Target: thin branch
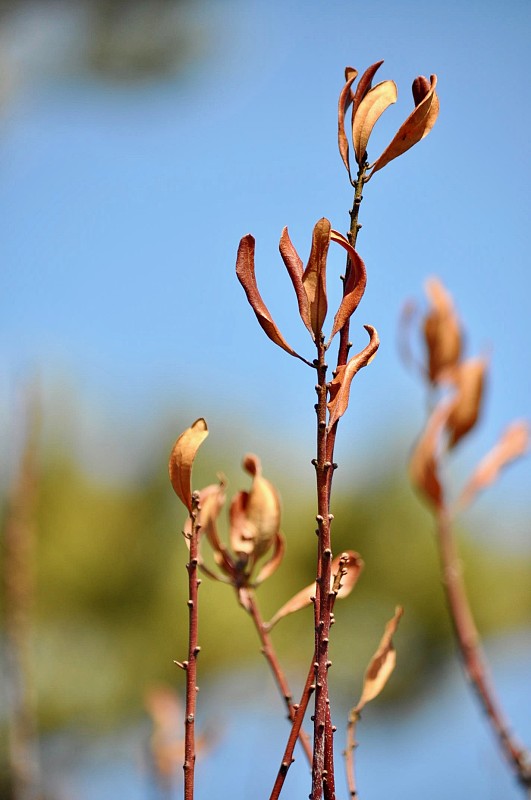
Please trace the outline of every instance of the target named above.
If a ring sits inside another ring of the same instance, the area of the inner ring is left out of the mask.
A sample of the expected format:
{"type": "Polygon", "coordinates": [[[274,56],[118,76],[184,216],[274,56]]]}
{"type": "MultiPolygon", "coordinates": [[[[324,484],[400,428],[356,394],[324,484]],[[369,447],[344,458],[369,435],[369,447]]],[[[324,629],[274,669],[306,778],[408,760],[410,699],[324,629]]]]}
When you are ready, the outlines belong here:
{"type": "MultiPolygon", "coordinates": [[[[278,658],[270,636],[266,629],[257,604],[256,597],[253,591],[249,589],[247,595],[248,606],[247,609],[252,618],[262,645],[262,651],[269,665],[274,677],[280,693],[283,698],[287,708],[289,720],[293,723],[295,719],[296,707],[293,703],[293,697],[285,676],[278,660],[278,658]]],[[[310,765],[312,764],[312,750],[308,734],[301,728],[298,735],[299,740],[310,765]]]]}
{"type": "Polygon", "coordinates": [[[443,585],[458,646],[465,670],[504,754],[507,760],[514,770],[520,783],[531,793],[531,755],[515,739],[506,720],[489,678],[486,660],[481,648],[479,635],[476,628],[465,587],[450,515],[445,507],[441,506],[436,511],[436,526],[443,585]]]}
{"type": "Polygon", "coordinates": [[[344,753],[348,790],[351,798],[357,797],[357,793],[355,773],[354,751],[357,746],[356,735],[356,726],[359,719],[359,714],[354,707],[350,712],[348,718],[346,742],[346,747],[344,753]]]}

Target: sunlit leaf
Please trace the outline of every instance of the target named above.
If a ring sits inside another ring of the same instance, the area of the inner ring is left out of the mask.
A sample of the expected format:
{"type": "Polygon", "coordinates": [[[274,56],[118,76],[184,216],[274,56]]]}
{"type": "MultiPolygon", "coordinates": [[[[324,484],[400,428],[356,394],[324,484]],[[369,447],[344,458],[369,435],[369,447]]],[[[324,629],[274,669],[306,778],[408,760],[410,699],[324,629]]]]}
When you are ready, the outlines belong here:
{"type": "MultiPolygon", "coordinates": [[[[340,567],[340,563],[343,558],[344,564],[344,573],[341,578],[341,585],[337,595],[338,598],[344,598],[349,595],[356,583],[364,565],[364,563],[359,554],[354,551],[347,551],[333,559],[331,566],[331,581],[330,588],[332,589],[334,583],[334,579],[337,574],[340,567]]],[[[315,581],[313,583],[298,592],[279,609],[267,625],[268,631],[279,621],[286,616],[311,605],[312,599],[316,593],[316,586],[315,581]]]]}
{"type": "Polygon", "coordinates": [[[429,311],[424,320],[424,333],[428,356],[428,371],[430,380],[434,383],[440,378],[444,378],[448,371],[456,367],[459,361],[461,353],[461,332],[459,320],[454,307],[451,296],[440,281],[436,277],[432,277],[426,281],[425,290],[431,304],[429,311]]]}
{"type": "Polygon", "coordinates": [[[367,93],[371,88],[373,78],[377,71],[384,62],[385,61],[381,60],[368,67],[360,78],[352,103],[352,126],[353,128],[354,118],[361,102],[367,93]]]}
{"type": "Polygon", "coordinates": [[[297,298],[300,316],[303,322],[311,334],[313,339],[315,339],[311,323],[308,297],[303,284],[303,263],[291,241],[289,236],[287,226],[282,231],[279,247],[280,253],[292,282],[297,298]]]}
{"type": "Polygon", "coordinates": [[[307,295],[309,307],[311,326],[315,339],[319,338],[326,317],[327,309],[326,280],[326,265],[330,239],[331,226],[329,220],[323,218],[316,223],[313,231],[311,251],[307,265],[302,278],[303,284],[307,295]]]}
{"type": "Polygon", "coordinates": [[[403,607],[397,606],[394,617],[387,623],[384,634],[376,651],[365,673],[362,693],[355,710],[358,715],[366,704],[377,697],[386,685],[396,665],[396,653],[392,639],[396,631],[403,612],[403,607]]]}
{"type": "Polygon", "coordinates": [[[478,419],[483,398],[486,367],[486,361],[482,358],[474,358],[460,364],[456,372],[456,392],[446,426],[449,434],[449,446],[454,447],[475,425],[478,419]]]}
{"type": "Polygon", "coordinates": [[[248,301],[252,308],[260,325],[270,339],[276,344],[291,355],[306,361],[305,359],[295,352],[282,336],[264,302],[259,292],[256,280],[254,262],[255,241],[253,236],[249,234],[240,241],[237,255],[236,274],[246,294],[248,301]]]}
{"type": "Polygon", "coordinates": [[[363,161],[369,139],[375,124],[383,112],[392,104],[396,102],[397,96],[396,84],[389,79],[378,84],[367,92],[355,113],[353,121],[353,143],[358,164],[363,161]]]}
{"type": "Polygon", "coordinates": [[[173,489],[190,513],[192,513],[192,500],[191,477],[193,463],[197,450],[208,434],[207,423],[203,418],[199,418],[177,438],[171,452],[169,462],[169,474],[173,489]]]}
{"type": "Polygon", "coordinates": [[[345,281],[343,298],[334,319],[330,340],[336,335],[350,318],[357,308],[366,288],[367,277],[365,264],[352,246],[345,237],[336,231],[331,230],[331,240],[338,243],[347,251],[349,259],[349,269],[345,281]]]}
{"type": "Polygon", "coordinates": [[[457,504],[460,509],[470,504],[477,494],[488,486],[495,482],[502,470],[513,461],[525,455],[529,448],[530,440],[529,422],[525,421],[516,421],[507,427],[494,447],[484,457],[476,468],[465,486],[457,504]]]}
{"type": "MultiPolygon", "coordinates": [[[[378,159],[372,163],[370,177],[392,160],[401,155],[417,143],[429,133],[435,124],[439,111],[439,101],[435,90],[437,82],[436,76],[432,75],[430,81],[430,88],[397,132],[391,142],[378,159]]],[[[414,97],[420,97],[418,78],[414,83],[414,97]]]]}
{"type": "Polygon", "coordinates": [[[379,337],[374,327],[365,324],[365,328],[369,334],[370,338],[369,344],[360,352],[351,358],[346,365],[339,366],[336,371],[336,374],[329,386],[329,394],[330,400],[327,405],[330,414],[328,426],[332,427],[345,412],[348,406],[351,384],[354,377],[360,369],[368,365],[374,357],[379,346],[379,337]]]}
{"type": "Polygon", "coordinates": [[[351,67],[346,67],[345,72],[345,78],[346,82],[341,91],[338,103],[338,146],[341,157],[351,180],[352,180],[349,161],[349,148],[348,139],[345,132],[345,115],[349,107],[353,100],[353,95],[351,89],[353,83],[358,75],[358,71],[351,67]]]}

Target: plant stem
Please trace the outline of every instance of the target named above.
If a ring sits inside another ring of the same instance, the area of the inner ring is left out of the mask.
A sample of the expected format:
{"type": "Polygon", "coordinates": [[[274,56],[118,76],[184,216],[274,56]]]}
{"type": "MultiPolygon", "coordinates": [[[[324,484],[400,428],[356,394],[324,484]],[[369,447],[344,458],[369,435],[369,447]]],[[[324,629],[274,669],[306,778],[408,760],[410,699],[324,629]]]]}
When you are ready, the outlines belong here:
{"type": "Polygon", "coordinates": [[[349,714],[347,729],[347,734],[346,747],[344,752],[348,791],[350,797],[357,797],[356,781],[355,776],[354,751],[357,746],[356,737],[356,727],[359,717],[359,713],[353,708],[349,714]]]}
{"type": "Polygon", "coordinates": [[[189,597],[188,601],[189,615],[189,627],[188,660],[183,663],[186,672],[185,744],[184,777],[184,800],[193,800],[194,794],[194,783],[196,752],[195,745],[195,730],[196,702],[198,689],[197,682],[197,660],[200,650],[198,643],[198,588],[201,582],[198,576],[198,546],[200,525],[197,521],[200,509],[198,494],[194,493],[191,517],[191,529],[189,541],[189,561],[186,566],[189,579],[189,597]]]}
{"type": "MultiPolygon", "coordinates": [[[[247,593],[248,611],[253,620],[262,645],[262,651],[270,667],[281,695],[287,707],[289,720],[293,723],[295,719],[296,708],[293,703],[293,697],[285,676],[279,662],[269,634],[265,628],[264,623],[259,610],[254,592],[249,589],[247,593]]],[[[312,750],[308,734],[301,728],[298,734],[298,737],[310,765],[312,764],[312,750]]]]}
{"type": "Polygon", "coordinates": [[[485,657],[482,651],[479,638],[466,592],[450,515],[445,506],[437,508],[436,519],[437,536],[443,583],[452,623],[464,667],[484,711],[499,742],[501,749],[509,763],[515,771],[519,781],[531,796],[531,763],[528,754],[513,737],[490,682],[485,657]]]}

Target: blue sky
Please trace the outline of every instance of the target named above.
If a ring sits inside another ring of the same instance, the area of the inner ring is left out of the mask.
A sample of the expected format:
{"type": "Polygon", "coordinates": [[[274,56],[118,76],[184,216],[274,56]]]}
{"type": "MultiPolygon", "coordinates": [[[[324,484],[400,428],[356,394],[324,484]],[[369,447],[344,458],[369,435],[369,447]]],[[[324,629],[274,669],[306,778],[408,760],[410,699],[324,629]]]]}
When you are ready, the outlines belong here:
{"type": "MultiPolygon", "coordinates": [[[[438,73],[441,116],[429,138],[377,175],[366,188],[358,249],[368,268],[368,289],[351,328],[355,345],[365,345],[364,323],[377,327],[383,344],[373,364],[358,376],[338,455],[360,476],[369,464],[386,465],[389,448],[405,460],[408,442],[421,425],[424,391],[402,367],[396,355],[396,325],[402,303],[411,296],[421,297],[425,276],[437,273],[453,293],[468,330],[469,353],[490,352],[492,370],[483,429],[471,441],[463,469],[488,448],[504,425],[515,417],[531,416],[530,389],[529,157],[530,93],[528,62],[531,4],[514,0],[435,3],[379,0],[370,3],[227,0],[197,4],[189,11],[202,42],[202,54],[179,77],[126,87],[78,75],[28,72],[7,99],[0,127],[1,286],[0,345],[4,396],[18,375],[38,367],[57,412],[64,396],[77,398],[84,440],[117,444],[99,452],[109,459],[127,430],[138,430],[139,447],[162,415],[180,421],[205,415],[221,440],[246,435],[251,450],[278,436],[290,443],[288,456],[277,453],[279,463],[309,452],[313,435],[313,373],[270,343],[260,331],[233,274],[239,237],[251,231],[257,239],[257,273],[262,293],[288,341],[311,356],[310,340],[297,315],[294,297],[276,248],[284,224],[304,259],[315,220],[326,215],[339,230],[346,230],[352,194],[336,147],[336,103],[347,63],[361,70],[378,59],[386,59],[379,76],[396,80],[400,98],[379,123],[368,152],[376,157],[412,108],[411,81],[418,74],[438,73]]],[[[515,468],[499,490],[523,493],[531,478],[531,459],[515,468]]],[[[330,262],[330,285],[343,268],[339,255],[330,262]]]]}

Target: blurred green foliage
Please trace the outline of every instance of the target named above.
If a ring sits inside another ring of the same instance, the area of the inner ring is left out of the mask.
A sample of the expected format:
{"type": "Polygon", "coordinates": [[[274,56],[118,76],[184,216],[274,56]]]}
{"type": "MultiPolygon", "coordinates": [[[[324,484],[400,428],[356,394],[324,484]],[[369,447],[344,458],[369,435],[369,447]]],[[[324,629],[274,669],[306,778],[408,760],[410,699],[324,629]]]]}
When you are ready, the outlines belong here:
{"type": "MultiPolygon", "coordinates": [[[[36,564],[37,588],[34,659],[41,723],[45,730],[70,723],[100,729],[141,711],[146,686],[163,681],[181,689],[185,681],[172,660],[185,658],[187,630],[187,552],[181,533],[186,513],[170,488],[164,459],[144,471],[142,478],[123,486],[91,476],[71,453],[55,449],[45,453],[40,486],[36,564]]],[[[390,471],[356,492],[337,494],[333,503],[335,552],[351,547],[362,554],[366,566],[358,585],[347,599],[337,603],[333,641],[334,681],[344,702],[357,700],[363,671],[397,602],[406,607],[397,640],[398,668],[389,686],[389,696],[433,686],[434,673],[452,648],[429,517],[409,489],[404,476],[390,471]]],[[[472,603],[483,634],[527,623],[531,607],[530,560],[488,548],[462,534],[462,551],[472,603]]],[[[250,619],[238,605],[231,587],[204,578],[200,593],[201,681],[207,680],[209,673],[252,665],[267,672],[250,619]]],[[[272,475],[266,460],[263,473],[276,482],[283,498],[283,527],[287,540],[287,553],[280,569],[257,594],[266,620],[296,591],[312,581],[316,545],[313,497],[299,486],[295,475],[272,475]]],[[[297,695],[314,646],[310,607],[280,622],[272,635],[297,695]]],[[[213,453],[207,443],[200,451],[194,483],[197,488],[215,480],[218,468],[239,463],[241,453],[213,453]]],[[[242,472],[240,481],[229,486],[229,496],[250,483],[242,472]]]]}

